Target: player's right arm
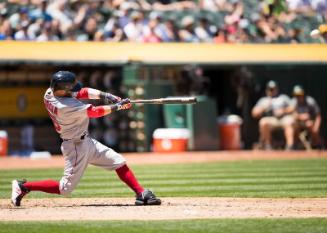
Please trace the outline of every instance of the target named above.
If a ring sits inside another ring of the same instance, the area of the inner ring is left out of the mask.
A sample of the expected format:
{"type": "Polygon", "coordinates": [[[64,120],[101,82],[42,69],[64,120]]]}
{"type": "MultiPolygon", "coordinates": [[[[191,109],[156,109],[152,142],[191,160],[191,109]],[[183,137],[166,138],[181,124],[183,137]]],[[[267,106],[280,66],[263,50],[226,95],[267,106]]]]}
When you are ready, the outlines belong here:
{"type": "Polygon", "coordinates": [[[264,110],[260,107],[259,106],[255,106],[252,110],[252,115],[254,118],[258,118],[262,115],[263,111],[264,110]]]}
{"type": "Polygon", "coordinates": [[[95,106],[91,105],[87,108],[87,113],[89,118],[96,118],[104,116],[112,113],[116,111],[125,110],[131,108],[131,104],[129,99],[124,99],[112,105],[95,106]]]}
{"type": "Polygon", "coordinates": [[[75,97],[78,99],[102,99],[107,100],[113,103],[117,103],[117,102],[121,101],[121,98],[110,93],[104,92],[96,89],[90,88],[82,88],[76,95],[75,97]]]}
{"type": "Polygon", "coordinates": [[[252,110],[251,115],[252,113],[252,117],[256,118],[260,118],[264,113],[266,111],[271,107],[271,102],[269,98],[264,97],[260,99],[259,100],[252,110]]]}
{"type": "Polygon", "coordinates": [[[293,116],[296,112],[297,101],[296,98],[293,98],[290,100],[290,104],[287,106],[286,111],[287,114],[293,114],[293,116]]]}

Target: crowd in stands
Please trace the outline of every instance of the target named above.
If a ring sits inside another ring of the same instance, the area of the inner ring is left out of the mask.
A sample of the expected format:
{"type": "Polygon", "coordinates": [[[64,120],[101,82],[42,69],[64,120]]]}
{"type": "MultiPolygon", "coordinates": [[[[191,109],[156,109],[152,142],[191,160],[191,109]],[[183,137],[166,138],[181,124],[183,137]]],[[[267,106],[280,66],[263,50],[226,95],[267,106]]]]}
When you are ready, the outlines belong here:
{"type": "Polygon", "coordinates": [[[165,0],[22,0],[9,0],[0,3],[0,40],[23,40],[46,41],[71,40],[78,41],[107,41],[159,42],[200,42],[223,43],[290,43],[321,42],[316,38],[310,37],[310,31],[325,23],[327,16],[327,0],[266,0],[262,1],[250,0],[200,0],[196,1],[186,0],[179,1],[165,0]]]}

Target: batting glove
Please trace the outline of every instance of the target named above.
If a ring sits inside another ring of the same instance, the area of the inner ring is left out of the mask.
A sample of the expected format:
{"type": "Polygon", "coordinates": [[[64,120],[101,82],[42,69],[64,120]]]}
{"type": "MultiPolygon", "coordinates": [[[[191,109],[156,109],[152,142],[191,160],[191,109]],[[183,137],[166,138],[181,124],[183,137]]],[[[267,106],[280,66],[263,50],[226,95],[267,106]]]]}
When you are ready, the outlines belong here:
{"type": "Polygon", "coordinates": [[[132,106],[131,101],[130,103],[130,99],[126,98],[126,99],[121,100],[117,103],[115,104],[117,107],[117,111],[130,109],[132,106]]]}
{"type": "Polygon", "coordinates": [[[104,93],[104,99],[112,103],[117,103],[121,101],[122,99],[119,97],[109,93],[104,93]]]}

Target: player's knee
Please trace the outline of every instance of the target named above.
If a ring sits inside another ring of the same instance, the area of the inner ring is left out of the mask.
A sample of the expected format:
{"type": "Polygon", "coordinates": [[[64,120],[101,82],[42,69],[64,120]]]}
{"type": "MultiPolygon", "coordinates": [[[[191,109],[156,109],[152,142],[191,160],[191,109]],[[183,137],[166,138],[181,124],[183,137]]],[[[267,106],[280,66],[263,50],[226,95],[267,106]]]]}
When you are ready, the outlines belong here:
{"type": "Polygon", "coordinates": [[[111,149],[109,149],[106,155],[106,157],[111,159],[111,163],[108,167],[107,165],[107,169],[112,170],[114,170],[118,169],[126,164],[126,159],[120,154],[111,149]]]}
{"type": "Polygon", "coordinates": [[[294,118],[291,116],[285,116],[282,120],[282,124],[284,127],[288,127],[292,126],[293,127],[295,123],[294,118]]]}
{"type": "Polygon", "coordinates": [[[265,118],[262,118],[259,122],[259,127],[262,128],[266,128],[271,125],[271,121],[267,118],[263,117],[265,118]]]}
{"type": "Polygon", "coordinates": [[[126,161],[119,161],[121,162],[117,163],[114,165],[112,170],[116,170],[126,165],[126,161]]]}

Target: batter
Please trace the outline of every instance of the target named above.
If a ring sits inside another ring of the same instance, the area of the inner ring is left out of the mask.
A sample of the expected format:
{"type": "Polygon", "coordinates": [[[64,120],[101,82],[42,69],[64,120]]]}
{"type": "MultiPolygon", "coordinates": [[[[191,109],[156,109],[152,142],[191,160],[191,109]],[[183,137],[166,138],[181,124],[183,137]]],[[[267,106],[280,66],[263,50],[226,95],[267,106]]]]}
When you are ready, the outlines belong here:
{"type": "Polygon", "coordinates": [[[55,129],[60,135],[63,141],[61,146],[61,150],[65,161],[64,174],[60,181],[50,180],[33,181],[17,180],[12,180],[12,195],[11,200],[14,206],[20,206],[22,198],[31,191],[40,191],[53,194],[68,195],[73,191],[81,179],[86,168],[90,164],[109,170],[115,170],[120,179],[128,185],[136,194],[135,205],[161,205],[161,200],[156,197],[152,191],[143,188],[139,183],[130,168],[126,165],[126,161],[123,156],[92,138],[88,133],[89,118],[95,118],[104,116],[114,112],[131,108],[131,104],[129,99],[121,99],[120,97],[91,88],[82,88],[81,83],[77,82],[75,74],[68,71],[59,71],[53,75],[50,86],[47,90],[44,96],[44,103],[49,115],[53,122],[55,129]],[[81,102],[80,99],[104,99],[112,103],[111,105],[95,106],[81,102]]]}

